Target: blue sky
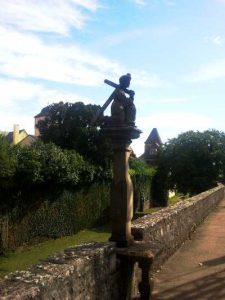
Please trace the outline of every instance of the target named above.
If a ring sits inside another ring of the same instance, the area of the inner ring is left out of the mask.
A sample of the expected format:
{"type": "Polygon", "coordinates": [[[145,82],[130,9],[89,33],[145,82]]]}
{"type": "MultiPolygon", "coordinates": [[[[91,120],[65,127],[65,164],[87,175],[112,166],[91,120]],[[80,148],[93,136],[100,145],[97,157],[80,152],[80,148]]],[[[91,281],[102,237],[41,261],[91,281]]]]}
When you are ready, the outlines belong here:
{"type": "Polygon", "coordinates": [[[34,134],[34,115],[38,114],[43,107],[54,102],[62,101],[91,103],[103,105],[113,89],[103,83],[105,78],[118,82],[119,77],[128,72],[132,74],[131,88],[136,92],[135,101],[137,112],[136,126],[143,131],[142,137],[132,143],[135,152],[140,155],[144,149],[143,144],[153,127],[157,127],[163,141],[176,136],[180,133],[189,130],[205,130],[211,128],[225,131],[224,119],[225,109],[224,99],[225,87],[225,0],[79,0],[0,0],[0,125],[1,131],[11,131],[14,123],[34,134]]]}

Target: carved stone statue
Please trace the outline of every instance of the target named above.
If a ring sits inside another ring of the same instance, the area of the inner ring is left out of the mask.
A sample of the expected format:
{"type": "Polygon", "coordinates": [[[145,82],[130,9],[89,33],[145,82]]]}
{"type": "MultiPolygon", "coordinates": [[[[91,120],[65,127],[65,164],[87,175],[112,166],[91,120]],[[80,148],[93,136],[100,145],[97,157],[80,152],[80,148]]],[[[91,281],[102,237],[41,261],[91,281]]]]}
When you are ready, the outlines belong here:
{"type": "Polygon", "coordinates": [[[112,122],[118,125],[122,125],[135,126],[136,110],[134,103],[133,104],[135,91],[129,90],[129,99],[126,95],[125,91],[128,92],[127,88],[129,87],[131,79],[131,74],[126,74],[128,75],[124,75],[119,78],[119,84],[115,91],[114,90],[114,95],[113,102],[111,106],[111,112],[112,122]]]}
{"type": "Polygon", "coordinates": [[[130,73],[119,77],[119,84],[116,84],[108,80],[103,81],[116,89],[113,92],[99,111],[93,120],[93,125],[98,120],[100,124],[101,130],[105,137],[109,138],[111,141],[113,153],[113,178],[111,186],[111,200],[110,204],[111,208],[111,225],[112,234],[109,240],[116,242],[117,247],[128,247],[133,243],[134,239],[131,232],[131,222],[133,214],[133,185],[128,171],[129,169],[129,159],[131,152],[130,145],[133,139],[139,138],[141,132],[135,125],[136,110],[133,102],[135,92],[128,89],[131,79],[130,73]],[[103,116],[103,113],[112,101],[111,116],[103,116]]]}
{"type": "Polygon", "coordinates": [[[105,103],[94,117],[92,121],[93,126],[98,120],[102,121],[102,126],[113,126],[111,127],[120,126],[124,126],[133,127],[135,126],[136,110],[134,103],[133,104],[135,92],[126,88],[130,86],[131,76],[128,72],[128,74],[124,75],[119,78],[119,85],[113,82],[106,79],[104,82],[109,85],[115,88],[115,89],[105,103]],[[112,101],[113,100],[111,107],[111,117],[106,117],[108,116],[102,117],[105,110],[112,101]],[[129,97],[126,96],[128,93],[129,97]]]}

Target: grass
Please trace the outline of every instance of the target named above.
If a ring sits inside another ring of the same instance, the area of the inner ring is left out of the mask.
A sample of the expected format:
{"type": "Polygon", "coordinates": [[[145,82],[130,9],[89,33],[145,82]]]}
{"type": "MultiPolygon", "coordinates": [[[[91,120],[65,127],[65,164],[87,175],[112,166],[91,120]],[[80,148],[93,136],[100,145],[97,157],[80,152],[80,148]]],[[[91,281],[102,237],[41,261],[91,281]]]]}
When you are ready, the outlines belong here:
{"type": "MultiPolygon", "coordinates": [[[[52,239],[45,242],[40,243],[36,245],[21,247],[12,252],[7,252],[4,256],[0,256],[0,278],[2,278],[7,274],[16,270],[23,270],[27,268],[33,264],[37,263],[38,260],[46,258],[53,253],[61,251],[69,247],[84,243],[93,241],[100,242],[107,241],[110,235],[110,231],[108,227],[102,227],[97,229],[87,230],[83,230],[71,236],[68,236],[56,239],[52,239]]],[[[149,208],[144,213],[140,212],[136,213],[135,218],[141,217],[144,215],[152,213],[161,209],[161,207],[156,207],[154,208],[149,208]]],[[[180,201],[180,195],[169,198],[169,206],[173,205],[179,201],[180,201]]]]}
{"type": "Polygon", "coordinates": [[[143,212],[136,212],[134,218],[135,219],[142,217],[147,214],[150,214],[155,212],[163,208],[161,207],[152,207],[154,208],[149,208],[147,209],[143,212]]]}
{"type": "Polygon", "coordinates": [[[83,230],[74,235],[46,241],[36,245],[31,246],[21,247],[12,252],[7,252],[4,256],[0,256],[0,278],[2,278],[7,274],[16,270],[23,270],[36,263],[40,259],[44,259],[53,253],[61,251],[71,246],[93,241],[100,242],[107,241],[110,235],[108,228],[100,228],[102,229],[83,230]]]}
{"type": "Polygon", "coordinates": [[[171,206],[175,204],[180,201],[184,200],[190,197],[189,194],[183,195],[185,194],[178,193],[177,194],[170,198],[169,199],[169,206],[171,206]]]}

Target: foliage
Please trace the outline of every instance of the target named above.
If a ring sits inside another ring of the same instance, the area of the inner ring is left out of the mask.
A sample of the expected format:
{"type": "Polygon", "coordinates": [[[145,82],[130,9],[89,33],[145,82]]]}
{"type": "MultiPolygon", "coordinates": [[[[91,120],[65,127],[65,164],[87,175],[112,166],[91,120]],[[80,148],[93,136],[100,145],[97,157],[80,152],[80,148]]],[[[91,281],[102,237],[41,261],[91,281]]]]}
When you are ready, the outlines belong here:
{"type": "Polygon", "coordinates": [[[58,237],[73,234],[84,228],[90,228],[97,225],[102,225],[108,217],[109,197],[109,190],[110,192],[109,184],[94,184],[84,190],[76,191],[68,191],[64,190],[54,202],[45,201],[36,211],[35,215],[29,220],[29,226],[28,239],[32,239],[36,237],[58,237]]]}
{"type": "Polygon", "coordinates": [[[57,193],[53,190],[49,191],[48,190],[34,191],[36,190],[27,191],[26,197],[22,194],[22,201],[27,198],[30,202],[26,206],[18,200],[15,207],[10,210],[4,216],[0,214],[0,244],[0,252],[6,248],[13,249],[25,243],[30,243],[43,240],[50,238],[55,238],[73,234],[83,229],[101,225],[107,223],[109,219],[110,184],[104,182],[92,184],[87,188],[78,190],[62,190],[57,193]]]}
{"type": "Polygon", "coordinates": [[[196,131],[189,131],[180,135],[176,138],[172,139],[165,145],[164,149],[159,157],[159,162],[164,174],[167,173],[167,182],[168,188],[177,190],[180,193],[193,195],[213,187],[217,184],[218,181],[224,181],[225,171],[225,133],[214,130],[208,130],[203,132],[196,131]]]}
{"type": "Polygon", "coordinates": [[[11,146],[2,139],[0,143],[0,163],[1,167],[0,174],[0,224],[3,230],[7,230],[7,234],[0,231],[0,250],[6,247],[12,248],[35,239],[61,236],[74,233],[81,229],[91,227],[98,223],[102,223],[108,221],[109,193],[109,188],[110,180],[112,175],[110,169],[105,169],[101,166],[94,165],[87,161],[79,154],[74,150],[63,149],[52,143],[46,143],[38,142],[29,146],[11,146]],[[7,239],[2,244],[3,238],[7,239]]]}
{"type": "Polygon", "coordinates": [[[100,108],[99,106],[90,104],[86,105],[83,102],[69,103],[58,102],[60,103],[55,103],[45,108],[47,112],[47,116],[44,120],[40,120],[37,125],[41,133],[41,139],[45,142],[52,142],[63,148],[76,150],[80,154],[87,160],[104,167],[109,166],[109,158],[111,155],[111,149],[109,141],[104,137],[98,127],[91,124],[92,121],[97,112],[100,108]]]}
{"type": "Polygon", "coordinates": [[[32,187],[41,184],[47,185],[51,184],[53,185],[70,186],[75,187],[73,186],[88,184],[93,181],[97,172],[99,177],[100,169],[83,160],[81,155],[72,150],[61,149],[52,143],[45,144],[41,143],[36,143],[30,146],[19,146],[21,145],[11,146],[7,145],[2,148],[0,142],[0,163],[1,167],[0,174],[1,181],[0,182],[0,189],[7,188],[15,188],[19,189],[32,187]],[[7,186],[3,185],[2,181],[5,177],[7,179],[11,178],[11,186],[7,186]]]}
{"type": "Polygon", "coordinates": [[[152,167],[149,167],[144,161],[140,159],[134,158],[131,157],[129,161],[129,165],[130,167],[129,172],[131,176],[136,175],[145,176],[150,178],[154,175],[155,171],[156,170],[152,167]]]}
{"type": "Polygon", "coordinates": [[[12,179],[12,177],[15,171],[16,165],[16,159],[15,159],[13,151],[8,142],[5,138],[4,136],[0,135],[0,186],[6,188],[9,186],[12,179]]]}
{"type": "Polygon", "coordinates": [[[164,207],[168,206],[168,196],[167,175],[162,167],[162,165],[159,165],[157,169],[157,171],[152,180],[151,191],[151,207],[164,207]]]}
{"type": "MultiPolygon", "coordinates": [[[[151,207],[142,212],[136,212],[135,215],[135,219],[141,217],[143,217],[145,215],[151,214],[160,210],[165,206],[158,206],[156,207],[151,207]]],[[[177,195],[176,195],[168,199],[168,206],[172,206],[176,204],[180,201],[181,201],[180,194],[179,194],[177,195]]]]}
{"type": "Polygon", "coordinates": [[[62,149],[51,143],[45,144],[40,142],[29,146],[22,146],[18,145],[14,146],[7,146],[7,157],[13,157],[13,168],[10,164],[10,172],[7,173],[4,178],[0,178],[0,191],[1,195],[0,200],[0,213],[4,214],[15,209],[20,210],[15,215],[22,215],[24,209],[31,209],[39,204],[40,201],[44,201],[43,196],[45,192],[50,193],[53,201],[64,189],[78,189],[83,188],[95,182],[99,182],[103,180],[109,180],[111,175],[109,172],[105,172],[102,168],[93,166],[82,158],[83,157],[73,150],[62,149]],[[29,198],[32,193],[40,196],[35,199],[29,198]]]}
{"type": "Polygon", "coordinates": [[[48,184],[52,183],[53,184],[68,185],[74,186],[78,184],[81,180],[81,176],[85,173],[89,172],[89,178],[82,178],[83,180],[92,181],[94,171],[94,167],[84,161],[80,155],[74,151],[64,150],[51,143],[45,144],[41,143],[37,143],[27,147],[21,147],[19,146],[15,148],[16,155],[18,163],[15,176],[16,181],[22,185],[37,184],[43,183],[48,184]]]}
{"type": "Polygon", "coordinates": [[[139,210],[143,210],[143,207],[144,201],[149,201],[151,184],[152,179],[156,171],[153,167],[151,167],[147,166],[145,162],[139,159],[134,158],[130,158],[129,164],[130,166],[129,172],[134,186],[134,210],[138,209],[139,210]]]}

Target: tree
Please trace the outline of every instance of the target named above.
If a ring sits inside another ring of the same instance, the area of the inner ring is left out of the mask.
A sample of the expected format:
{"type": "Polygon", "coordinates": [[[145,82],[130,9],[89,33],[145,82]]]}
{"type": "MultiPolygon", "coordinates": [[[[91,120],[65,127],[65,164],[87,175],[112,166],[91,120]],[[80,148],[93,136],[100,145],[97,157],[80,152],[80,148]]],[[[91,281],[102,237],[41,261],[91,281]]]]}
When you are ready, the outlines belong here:
{"type": "Polygon", "coordinates": [[[14,174],[16,167],[16,162],[17,164],[15,157],[13,153],[12,148],[6,139],[3,135],[0,135],[0,189],[3,187],[8,187],[11,183],[12,178],[14,174]]]}
{"type": "Polygon", "coordinates": [[[52,143],[45,143],[39,142],[28,146],[24,146],[16,145],[14,148],[14,155],[17,160],[17,167],[15,171],[14,178],[15,185],[17,188],[32,187],[40,185],[50,185],[61,188],[64,187],[76,187],[78,184],[83,185],[88,184],[93,181],[94,176],[96,172],[96,168],[87,162],[84,161],[81,155],[72,150],[63,149],[52,143]]]}
{"type": "Polygon", "coordinates": [[[86,159],[96,164],[104,166],[108,164],[108,159],[111,154],[110,145],[97,126],[91,126],[92,119],[100,108],[100,106],[90,104],[86,105],[82,102],[70,103],[65,103],[61,102],[59,103],[55,103],[47,107],[48,113],[48,117],[44,120],[40,120],[37,126],[41,133],[41,139],[45,142],[52,142],[61,147],[67,149],[74,149],[86,159]]]}
{"type": "Polygon", "coordinates": [[[167,180],[168,188],[177,190],[179,192],[192,195],[196,194],[213,187],[217,184],[218,181],[224,181],[225,171],[225,133],[214,130],[208,130],[203,132],[196,131],[189,131],[180,135],[176,138],[169,140],[159,157],[159,166],[165,170],[167,174],[167,180]]]}

